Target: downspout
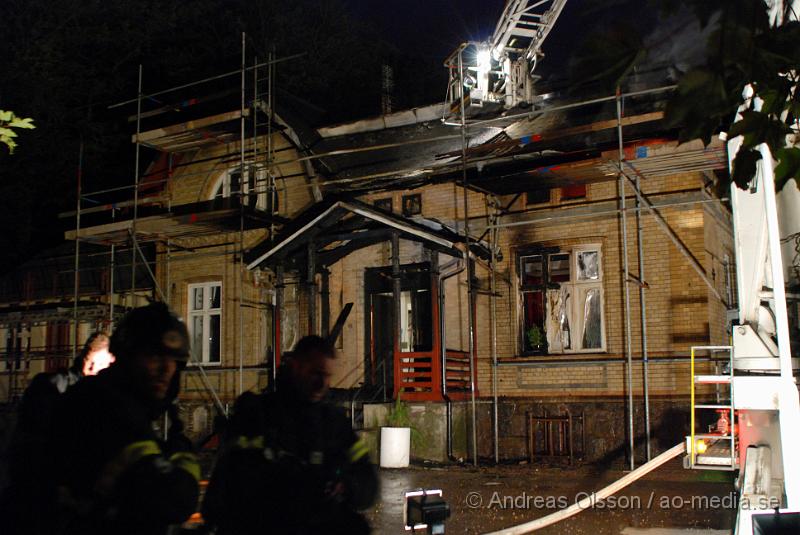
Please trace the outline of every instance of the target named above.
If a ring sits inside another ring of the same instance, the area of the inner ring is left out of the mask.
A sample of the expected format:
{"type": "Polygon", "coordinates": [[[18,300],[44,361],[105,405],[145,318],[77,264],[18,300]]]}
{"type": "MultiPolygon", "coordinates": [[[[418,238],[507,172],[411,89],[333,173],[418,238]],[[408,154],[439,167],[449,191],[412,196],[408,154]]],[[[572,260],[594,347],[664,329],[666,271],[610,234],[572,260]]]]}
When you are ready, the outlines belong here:
{"type": "Polygon", "coordinates": [[[445,301],[444,282],[445,280],[461,273],[465,269],[460,259],[455,259],[445,265],[438,275],[439,292],[439,307],[440,351],[441,367],[442,371],[441,378],[441,391],[446,404],[446,437],[447,457],[449,461],[458,463],[459,461],[453,454],[452,431],[452,401],[447,393],[446,368],[445,322],[444,319],[445,301]],[[448,273],[447,269],[454,267],[452,271],[448,273]]]}

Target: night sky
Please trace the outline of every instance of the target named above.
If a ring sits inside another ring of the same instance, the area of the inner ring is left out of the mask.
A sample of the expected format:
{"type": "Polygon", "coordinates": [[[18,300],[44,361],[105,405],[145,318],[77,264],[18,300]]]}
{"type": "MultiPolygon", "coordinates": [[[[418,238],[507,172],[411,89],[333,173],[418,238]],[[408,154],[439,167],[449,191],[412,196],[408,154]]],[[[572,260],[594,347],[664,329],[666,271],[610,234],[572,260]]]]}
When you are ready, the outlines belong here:
{"type": "Polygon", "coordinates": [[[306,52],[306,57],[278,68],[278,90],[315,110],[312,127],[379,114],[381,64],[391,64],[395,74],[395,108],[404,108],[442,101],[446,88],[445,57],[463,40],[486,39],[493,31],[503,7],[504,0],[111,0],[3,0],[0,4],[0,18],[3,22],[3,46],[0,51],[0,107],[34,119],[38,129],[22,133],[14,156],[0,148],[0,246],[4,251],[0,272],[6,272],[35,255],[63,241],[63,231],[75,221],[59,220],[57,214],[74,208],[79,143],[84,139],[83,178],[85,191],[131,183],[134,151],[130,141],[129,109],[108,111],[108,104],[135,97],[137,64],[143,63],[145,75],[144,91],[150,92],[237,68],[240,60],[240,33],[248,33],[248,54],[264,56],[273,46],[278,56],[306,52]]]}
{"type": "MultiPolygon", "coordinates": [[[[304,116],[313,127],[377,115],[381,109],[381,66],[392,65],[395,83],[394,109],[403,109],[443,101],[448,77],[442,61],[462,42],[490,38],[506,2],[497,0],[2,0],[3,45],[0,50],[0,107],[34,119],[38,129],[23,132],[14,156],[0,148],[0,247],[5,252],[0,263],[0,275],[63,240],[63,232],[75,222],[56,218],[57,213],[74,209],[78,148],[83,139],[83,191],[131,184],[133,169],[132,125],[127,119],[136,109],[109,110],[107,105],[135,97],[138,64],[144,65],[144,93],[151,92],[235,69],[240,63],[240,32],[248,33],[248,58],[264,58],[271,49],[280,57],[304,52],[302,59],[281,64],[277,71],[278,97],[307,112],[304,116]]],[[[571,0],[545,47],[545,65],[564,71],[566,51],[583,37],[572,28],[585,6],[597,0],[571,0]]]]}

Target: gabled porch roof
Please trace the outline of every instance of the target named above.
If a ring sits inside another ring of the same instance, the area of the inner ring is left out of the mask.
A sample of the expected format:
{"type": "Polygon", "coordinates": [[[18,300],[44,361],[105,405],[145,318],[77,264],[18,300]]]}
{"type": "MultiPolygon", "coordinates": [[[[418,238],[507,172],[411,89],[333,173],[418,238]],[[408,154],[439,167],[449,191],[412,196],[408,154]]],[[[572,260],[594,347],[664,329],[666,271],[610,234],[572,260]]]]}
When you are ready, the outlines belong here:
{"type": "MultiPolygon", "coordinates": [[[[419,217],[405,217],[379,209],[357,200],[324,200],[307,209],[284,227],[273,242],[266,240],[254,247],[245,257],[248,269],[271,266],[281,263],[301,267],[300,260],[306,257],[309,245],[313,243],[317,265],[326,266],[334,264],[356,250],[391,239],[392,233],[398,232],[401,238],[423,243],[429,248],[459,258],[463,258],[463,250],[458,248],[456,244],[465,242],[464,235],[436,220],[419,217]]],[[[490,257],[490,252],[486,244],[473,237],[470,241],[471,254],[485,259],[490,257]]]]}

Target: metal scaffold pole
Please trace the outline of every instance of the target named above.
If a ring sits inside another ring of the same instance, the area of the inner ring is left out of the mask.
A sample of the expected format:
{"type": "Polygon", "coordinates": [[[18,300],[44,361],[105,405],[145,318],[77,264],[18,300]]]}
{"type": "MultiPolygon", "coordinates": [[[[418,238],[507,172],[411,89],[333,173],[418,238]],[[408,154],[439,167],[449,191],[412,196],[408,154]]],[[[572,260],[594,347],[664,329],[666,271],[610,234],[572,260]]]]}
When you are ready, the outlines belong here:
{"type": "MultiPolygon", "coordinates": [[[[109,292],[108,296],[109,304],[109,318],[108,325],[109,335],[113,332],[114,328],[115,296],[114,297],[115,281],[115,243],[112,241],[110,248],[109,273],[109,292]]],[[[112,208],[111,214],[112,222],[116,220],[116,210],[112,208]]]]}
{"type": "Polygon", "coordinates": [[[632,349],[630,311],[630,299],[627,222],[625,191],[625,180],[623,169],[624,154],[621,119],[622,114],[620,92],[617,88],[616,110],[618,143],[619,170],[618,187],[619,192],[623,269],[623,279],[625,303],[625,324],[626,384],[628,408],[627,407],[629,468],[633,471],[635,467],[634,436],[634,429],[632,369],[632,349]]]}
{"type": "Polygon", "coordinates": [[[240,126],[240,181],[239,186],[240,216],[239,249],[239,276],[238,309],[239,338],[238,349],[238,395],[243,394],[243,373],[244,313],[243,308],[245,275],[244,270],[244,207],[246,200],[244,193],[244,186],[248,180],[245,168],[245,142],[246,136],[245,132],[246,80],[246,34],[242,31],[241,40],[241,103],[240,126]]]}
{"type": "MultiPolygon", "coordinates": [[[[493,228],[490,232],[491,239],[490,282],[490,323],[491,355],[493,406],[493,441],[494,457],[495,463],[499,463],[499,420],[497,364],[497,338],[496,273],[496,269],[499,232],[499,228],[493,228]]],[[[498,223],[500,216],[496,205],[491,208],[495,211],[492,217],[492,223],[498,223]]]]}
{"type": "Polygon", "coordinates": [[[138,74],[137,106],[136,123],[136,130],[134,182],[134,195],[133,216],[131,224],[130,236],[131,240],[131,306],[135,306],[136,302],[135,294],[136,290],[136,226],[138,214],[138,191],[140,168],[140,140],[142,97],[142,89],[143,67],[139,63],[138,74]]]}
{"type": "Polygon", "coordinates": [[[84,145],[82,136],[79,145],[79,151],[77,171],[76,222],[75,254],[74,263],[74,284],[73,307],[73,331],[72,352],[72,362],[77,356],[77,352],[79,332],[78,311],[79,287],[80,283],[79,268],[80,242],[81,206],[82,184],[83,158],[84,145]]]}
{"type": "Polygon", "coordinates": [[[165,276],[166,298],[167,305],[171,307],[171,250],[171,246],[170,241],[171,240],[167,239],[165,245],[165,253],[166,258],[165,269],[165,276]]]}
{"type": "MultiPolygon", "coordinates": [[[[645,453],[647,462],[651,460],[649,390],[649,359],[648,354],[647,331],[646,297],[645,292],[645,269],[644,246],[643,231],[641,217],[641,201],[637,196],[635,202],[636,214],[635,214],[637,234],[637,245],[639,286],[640,320],[642,355],[642,371],[644,406],[645,440],[645,453]]],[[[636,176],[636,188],[640,189],[639,175],[636,176]]]]}
{"type": "Polygon", "coordinates": [[[458,52],[458,63],[460,86],[461,151],[463,200],[464,210],[463,216],[465,243],[465,256],[467,280],[468,304],[468,332],[471,415],[472,455],[473,465],[477,466],[478,462],[477,445],[477,421],[475,388],[476,390],[476,374],[474,336],[475,331],[473,314],[475,309],[475,305],[473,282],[473,266],[471,261],[468,208],[468,185],[466,165],[466,153],[467,147],[464,88],[463,79],[464,75],[463,68],[463,45],[458,52]]]}

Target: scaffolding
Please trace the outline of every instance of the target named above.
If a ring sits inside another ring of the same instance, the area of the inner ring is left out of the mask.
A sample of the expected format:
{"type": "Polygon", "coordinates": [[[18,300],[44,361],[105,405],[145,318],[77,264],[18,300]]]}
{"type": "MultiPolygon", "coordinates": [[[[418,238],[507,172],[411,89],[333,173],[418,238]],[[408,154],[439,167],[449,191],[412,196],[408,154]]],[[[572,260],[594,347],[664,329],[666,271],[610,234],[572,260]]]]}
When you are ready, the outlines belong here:
{"type": "MultiPolygon", "coordinates": [[[[135,104],[135,133],[132,139],[136,148],[132,185],[86,192],[82,190],[82,161],[79,165],[76,209],[74,215],[76,228],[65,236],[75,241],[74,300],[72,350],[73,357],[77,353],[79,320],[78,313],[82,241],[108,246],[109,288],[107,298],[108,317],[105,323],[110,331],[121,314],[119,309],[133,307],[149,298],[171,303],[170,263],[200,256],[232,256],[238,259],[239,275],[236,289],[238,342],[237,369],[237,393],[242,394],[244,386],[244,358],[244,308],[251,305],[244,300],[245,270],[243,260],[246,232],[263,223],[249,204],[254,195],[266,194],[270,238],[275,234],[277,187],[274,170],[275,158],[272,138],[275,115],[275,70],[278,63],[297,58],[300,54],[276,58],[273,50],[269,52],[267,61],[261,63],[254,53],[248,66],[248,35],[241,33],[241,64],[239,69],[147,94],[143,90],[144,68],[139,64],[136,98],[108,106],[113,109],[135,104]],[[209,159],[223,164],[238,163],[239,186],[221,206],[198,205],[189,208],[190,214],[180,206],[172,207],[170,192],[145,195],[147,188],[159,187],[166,190],[177,167],[173,165],[173,156],[210,146],[230,143],[239,146],[234,152],[228,151],[209,159]],[[142,121],[185,109],[204,100],[196,98],[171,105],[168,100],[181,92],[214,82],[238,77],[240,84],[240,109],[148,131],[142,130],[142,121]],[[198,247],[182,248],[181,239],[216,236],[221,229],[238,234],[235,243],[225,242],[207,246],[226,250],[197,253],[198,247]],[[153,180],[153,172],[142,173],[142,150],[145,146],[167,156],[166,178],[153,180]],[[126,288],[115,286],[114,273],[120,266],[116,260],[120,252],[130,252],[131,285],[126,288]],[[111,223],[81,227],[82,215],[110,213],[111,223]],[[133,201],[104,202],[105,195],[132,192],[133,201]],[[146,271],[152,291],[136,287],[137,272],[146,271]],[[152,245],[163,262],[147,258],[142,248],[144,244],[152,245]],[[123,208],[132,210],[132,217],[126,220],[117,220],[117,212],[123,208]],[[165,283],[163,289],[152,266],[163,266],[165,283]],[[155,109],[144,110],[144,103],[157,103],[155,109]],[[239,123],[238,133],[232,132],[229,125],[239,123]],[[176,250],[191,251],[185,255],[175,254],[176,250]]],[[[209,380],[205,366],[193,355],[190,361],[219,412],[227,414],[227,407],[209,380]]]]}
{"type": "MultiPolygon", "coordinates": [[[[643,252],[642,210],[646,209],[657,223],[659,227],[686,259],[706,285],[709,292],[727,307],[731,306],[719,292],[703,267],[660,214],[657,208],[641,190],[641,181],[646,175],[626,158],[623,132],[624,118],[623,113],[625,97],[673,91],[674,85],[630,93],[624,96],[618,88],[616,95],[540,110],[533,113],[538,114],[614,101],[616,111],[615,127],[618,147],[617,171],[618,189],[618,209],[584,214],[588,218],[602,216],[617,215],[619,219],[623,261],[622,280],[624,295],[623,320],[625,325],[624,348],[627,442],[627,453],[630,471],[635,469],[634,392],[632,372],[633,366],[633,356],[631,324],[632,319],[630,289],[632,284],[638,288],[641,337],[640,360],[642,364],[642,385],[644,421],[645,451],[646,460],[651,461],[651,442],[649,380],[649,368],[650,362],[648,350],[646,292],[649,287],[645,274],[645,258],[643,252]],[[629,244],[627,217],[631,209],[625,206],[629,188],[633,194],[638,265],[638,275],[634,276],[628,264],[629,244]]],[[[492,334],[491,348],[493,397],[493,432],[495,461],[499,460],[498,425],[497,369],[501,366],[526,366],[530,363],[498,363],[496,352],[495,302],[497,295],[495,288],[495,269],[492,263],[490,273],[491,289],[490,298],[491,302],[492,334]]],[[[498,247],[499,233],[502,229],[512,226],[535,224],[543,221],[530,220],[504,224],[500,221],[501,211],[496,209],[487,228],[492,238],[492,251],[498,247]]],[[[692,157],[671,163],[673,170],[694,170],[692,157]]],[[[691,359],[659,358],[656,363],[669,363],[691,359]]],[[[585,362],[620,362],[617,358],[607,359],[592,359],[585,362]]],[[[715,169],[714,165],[706,166],[701,164],[702,170],[715,169]]],[[[717,203],[720,199],[709,199],[705,202],[717,203]]],[[[472,124],[486,124],[488,121],[476,121],[472,124]]],[[[572,364],[581,364],[581,361],[572,360],[572,364]]],[[[661,207],[672,205],[663,203],[661,207]]],[[[522,114],[529,117],[533,114],[522,114]]]]}
{"type": "MultiPolygon", "coordinates": [[[[505,221],[511,205],[501,206],[497,197],[469,180],[467,170],[506,159],[504,152],[481,153],[469,145],[469,133],[484,126],[503,125],[597,104],[613,103],[617,111],[614,119],[600,126],[615,129],[618,152],[616,161],[605,158],[564,167],[561,175],[612,176],[617,179],[617,206],[558,218],[619,217],[624,263],[623,271],[625,340],[625,394],[627,398],[627,431],[630,468],[634,469],[633,363],[630,284],[639,290],[639,298],[646,447],[646,458],[650,459],[649,359],[647,329],[645,259],[643,253],[642,210],[647,210],[719,300],[725,302],[697,260],[657,211],[668,204],[652,201],[641,191],[641,178],[683,170],[702,171],[725,167],[727,162],[707,150],[677,153],[661,160],[631,161],[625,156],[623,128],[638,123],[623,114],[626,99],[669,93],[674,85],[635,91],[560,105],[533,108],[528,112],[487,119],[468,120],[464,91],[459,93],[459,133],[425,140],[413,140],[310,154],[277,162],[272,136],[277,119],[275,112],[275,68],[278,63],[298,57],[277,58],[271,50],[263,63],[253,54],[252,65],[247,66],[247,38],[242,33],[240,69],[150,94],[143,93],[143,68],[139,66],[136,98],[115,105],[111,108],[136,104],[135,165],[132,185],[83,193],[82,160],[79,156],[75,229],[67,237],[75,240],[72,355],[77,353],[80,306],[81,243],[96,243],[108,248],[109,287],[105,311],[110,329],[122,310],[145,298],[144,290],[136,284],[143,270],[151,280],[155,299],[171,302],[171,264],[186,258],[233,256],[239,260],[237,328],[238,343],[237,367],[237,392],[244,391],[244,308],[245,262],[245,235],[255,224],[246,199],[254,192],[268,194],[268,235],[272,240],[278,227],[276,165],[297,162],[306,166],[307,173],[282,179],[311,178],[315,198],[322,197],[310,161],[331,156],[378,151],[395,146],[459,139],[461,146],[455,157],[430,170],[428,175],[454,173],[463,190],[463,229],[469,311],[474,310],[477,289],[473,283],[475,268],[470,258],[470,225],[482,218],[470,215],[467,195],[470,190],[482,193],[491,218],[486,225],[492,255],[488,263],[490,320],[489,328],[494,460],[499,461],[498,369],[504,366],[524,366],[530,363],[499,362],[497,344],[497,264],[502,232],[515,226],[540,224],[546,221],[532,213],[521,213],[525,220],[505,221]],[[141,194],[154,186],[167,185],[173,172],[189,164],[174,161],[172,155],[238,140],[238,150],[206,159],[225,164],[239,164],[240,188],[230,196],[238,201],[206,212],[190,222],[179,206],[172,207],[169,194],[141,194]],[[156,130],[142,131],[142,121],[176,109],[159,101],[158,97],[237,76],[240,83],[240,109],[156,130]],[[182,254],[181,239],[218,235],[220,224],[238,237],[226,243],[232,250],[201,252],[195,246],[189,254],[182,254]],[[165,179],[141,169],[142,147],[169,155],[165,179]],[[638,263],[635,276],[628,264],[629,244],[627,217],[632,211],[635,218],[635,235],[638,263]],[[162,259],[166,284],[161,287],[152,266],[156,263],[143,250],[144,244],[156,247],[155,258],[162,259]],[[86,227],[84,216],[109,213],[111,223],[86,227]],[[132,191],[134,199],[116,203],[103,202],[107,194],[132,191]],[[124,289],[114,276],[121,267],[131,267],[130,286],[124,289]],[[132,208],[132,219],[117,220],[117,212],[124,208],[132,208]],[[253,175],[253,189],[244,191],[246,173],[253,175]],[[157,109],[143,110],[144,102],[159,102],[157,109]],[[118,257],[127,252],[130,264],[119,264],[118,257]],[[629,192],[633,194],[634,209],[628,207],[629,192]],[[166,205],[167,212],[157,212],[166,205]]],[[[470,312],[468,329],[472,448],[472,462],[478,463],[474,321],[470,312]]],[[[405,169],[396,172],[326,180],[322,184],[377,184],[382,187],[405,169]]],[[[225,405],[213,387],[202,363],[194,362],[200,378],[218,410],[225,413],[225,405]]],[[[280,315],[273,312],[273,375],[282,345],[280,315]]],[[[284,268],[276,266],[275,311],[283,310],[284,268]]],[[[464,87],[463,45],[455,56],[455,75],[464,87]]],[[[393,265],[399,248],[393,235],[393,265]]],[[[689,203],[718,202],[714,199],[685,201],[689,203]]],[[[309,311],[309,322],[312,327],[317,314],[309,311]]],[[[307,286],[315,285],[309,268],[307,286]]],[[[639,121],[658,120],[651,114],[639,121]]],[[[659,358],[658,364],[674,360],[659,358]]],[[[481,150],[497,148],[480,145],[481,150]]]]}

